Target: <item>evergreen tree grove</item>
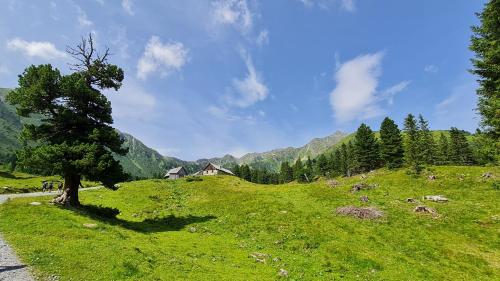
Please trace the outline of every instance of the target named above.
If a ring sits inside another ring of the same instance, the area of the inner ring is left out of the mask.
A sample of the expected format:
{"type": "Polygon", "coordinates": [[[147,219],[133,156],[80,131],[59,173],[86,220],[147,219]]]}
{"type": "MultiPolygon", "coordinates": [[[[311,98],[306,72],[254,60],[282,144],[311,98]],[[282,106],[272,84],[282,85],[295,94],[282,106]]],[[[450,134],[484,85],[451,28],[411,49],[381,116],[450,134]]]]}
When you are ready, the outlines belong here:
{"type": "Polygon", "coordinates": [[[380,167],[380,154],[379,145],[374,133],[370,128],[370,127],[363,123],[358,129],[355,136],[354,143],[357,166],[360,172],[366,172],[380,167]]]}
{"type": "Polygon", "coordinates": [[[421,156],[419,141],[420,143],[419,130],[415,118],[411,113],[405,118],[404,125],[405,136],[404,149],[405,162],[416,174],[420,173],[422,166],[422,154],[421,156]]]}

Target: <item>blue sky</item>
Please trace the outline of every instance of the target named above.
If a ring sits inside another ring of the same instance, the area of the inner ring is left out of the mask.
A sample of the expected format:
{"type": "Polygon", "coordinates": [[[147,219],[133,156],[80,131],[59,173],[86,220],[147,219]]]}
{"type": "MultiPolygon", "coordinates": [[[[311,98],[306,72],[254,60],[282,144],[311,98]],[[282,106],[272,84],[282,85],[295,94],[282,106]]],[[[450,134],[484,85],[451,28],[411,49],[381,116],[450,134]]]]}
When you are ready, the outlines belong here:
{"type": "Polygon", "coordinates": [[[181,1],[95,0],[82,1],[70,0],[38,1],[0,0],[3,11],[0,21],[0,87],[16,87],[18,74],[29,64],[51,63],[67,73],[70,59],[64,52],[66,46],[76,44],[82,36],[92,33],[99,48],[109,46],[113,54],[111,61],[124,69],[126,78],[120,92],[105,92],[112,102],[115,127],[133,135],[163,154],[189,160],[205,157],[221,156],[227,153],[240,156],[247,152],[263,151],[279,147],[300,146],[315,137],[323,137],[336,131],[353,132],[363,121],[378,131],[381,120],[388,115],[401,125],[405,115],[423,113],[433,129],[446,129],[453,126],[472,131],[477,127],[478,118],[475,112],[475,78],[468,73],[472,53],[468,50],[470,26],[477,23],[474,13],[480,11],[485,1],[452,0],[446,1],[424,0],[415,1],[385,0],[376,1],[362,0],[185,0],[181,1]]]}

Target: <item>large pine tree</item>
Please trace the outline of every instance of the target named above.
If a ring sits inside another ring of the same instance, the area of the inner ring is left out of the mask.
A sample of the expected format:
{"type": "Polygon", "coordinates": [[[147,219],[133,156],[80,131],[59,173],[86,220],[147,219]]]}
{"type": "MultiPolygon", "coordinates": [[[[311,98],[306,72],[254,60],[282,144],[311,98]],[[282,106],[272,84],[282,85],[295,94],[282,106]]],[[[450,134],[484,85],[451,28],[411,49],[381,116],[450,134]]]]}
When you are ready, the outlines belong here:
{"type": "Polygon", "coordinates": [[[422,166],[422,156],[419,143],[420,142],[419,131],[415,117],[409,113],[404,122],[404,128],[405,136],[404,141],[405,161],[406,163],[414,173],[420,173],[422,166]]]}
{"type": "Polygon", "coordinates": [[[357,166],[360,172],[366,172],[380,167],[380,154],[379,145],[374,133],[370,128],[370,127],[363,123],[360,126],[357,131],[354,139],[354,143],[357,166]]]}
{"type": "Polygon", "coordinates": [[[420,154],[421,152],[423,162],[431,165],[435,163],[436,151],[436,144],[433,136],[431,131],[430,131],[428,122],[427,122],[420,113],[418,119],[419,136],[419,140],[420,154]]]}
{"type": "Polygon", "coordinates": [[[280,181],[284,183],[286,183],[290,182],[294,180],[294,176],[292,167],[290,167],[289,162],[285,161],[281,163],[280,174],[280,181]]]}
{"type": "Polygon", "coordinates": [[[123,142],[118,133],[112,127],[111,104],[101,92],[104,88],[117,90],[121,87],[124,73],[118,66],[108,63],[109,50],[99,54],[94,47],[93,39],[90,35],[75,48],[67,51],[78,61],[70,68],[75,72],[65,75],[50,65],[29,66],[19,77],[19,87],[9,93],[7,98],[11,104],[15,105],[20,116],[26,117],[35,114],[43,116],[42,124],[25,124],[23,135],[30,144],[19,152],[20,165],[36,170],[44,171],[49,170],[64,177],[64,192],[53,202],[70,206],[79,206],[78,190],[82,177],[91,180],[101,181],[105,186],[113,188],[115,183],[126,178],[121,166],[113,157],[112,152],[125,155],[126,151],[121,146],[123,142]]]}
{"type": "Polygon", "coordinates": [[[467,140],[466,133],[454,127],[452,127],[450,131],[450,159],[452,164],[461,165],[469,165],[473,164],[473,157],[471,149],[467,140]]]}
{"type": "Polygon", "coordinates": [[[471,39],[470,49],[476,53],[475,58],[471,60],[475,68],[471,71],[478,76],[479,88],[477,89],[478,101],[478,109],[481,116],[481,124],[484,130],[496,143],[496,152],[498,154],[500,133],[500,0],[490,0],[485,6],[482,12],[477,14],[481,25],[472,27],[473,35],[471,39]]]}
{"type": "Polygon", "coordinates": [[[392,119],[386,117],[383,121],[381,125],[380,132],[381,146],[380,144],[381,158],[385,165],[389,168],[397,168],[402,166],[404,154],[402,138],[401,133],[398,127],[392,119]]]}
{"type": "Polygon", "coordinates": [[[447,165],[450,163],[450,159],[449,155],[450,151],[449,146],[449,140],[447,136],[443,133],[441,133],[440,136],[438,144],[436,162],[436,164],[441,165],[447,165]]]}

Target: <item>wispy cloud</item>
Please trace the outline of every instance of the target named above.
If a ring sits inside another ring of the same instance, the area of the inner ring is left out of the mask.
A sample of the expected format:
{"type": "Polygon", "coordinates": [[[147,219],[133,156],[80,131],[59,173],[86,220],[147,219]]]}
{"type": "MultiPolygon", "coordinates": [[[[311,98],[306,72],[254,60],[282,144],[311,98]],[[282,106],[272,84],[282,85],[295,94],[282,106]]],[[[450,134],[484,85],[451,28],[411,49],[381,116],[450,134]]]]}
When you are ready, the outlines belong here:
{"type": "Polygon", "coordinates": [[[252,29],[253,25],[253,17],[246,0],[219,0],[212,2],[212,17],[215,24],[226,25],[232,26],[244,34],[248,32],[252,29]]]}
{"type": "Polygon", "coordinates": [[[381,74],[381,67],[380,65],[383,55],[380,51],[378,53],[362,55],[355,58],[342,64],[336,73],[335,78],[337,85],[330,94],[330,102],[336,118],[340,123],[359,119],[364,119],[380,115],[383,112],[377,103],[376,91],[378,84],[378,80],[381,74]]]}
{"type": "Polygon", "coordinates": [[[230,103],[240,107],[247,107],[252,105],[259,101],[265,100],[269,96],[269,91],[268,87],[264,83],[260,75],[256,70],[253,63],[251,56],[246,52],[242,51],[242,56],[244,60],[247,69],[247,73],[245,79],[233,79],[233,86],[237,93],[236,97],[230,97],[230,103]]]}
{"type": "Polygon", "coordinates": [[[433,74],[438,72],[439,68],[435,65],[431,65],[433,64],[425,66],[424,71],[429,73],[433,73],[433,74]]]}
{"type": "Polygon", "coordinates": [[[151,119],[155,117],[153,113],[157,103],[153,94],[147,92],[138,82],[133,79],[126,79],[123,84],[123,86],[118,92],[110,91],[106,91],[107,97],[111,100],[113,108],[113,116],[120,118],[139,120],[151,119]]]}
{"type": "Polygon", "coordinates": [[[137,76],[141,79],[146,79],[149,74],[156,72],[160,72],[161,75],[165,76],[175,71],[179,71],[188,61],[188,53],[189,51],[182,43],[173,41],[168,43],[162,43],[159,37],[155,36],[152,36],[146,46],[143,54],[139,60],[137,66],[137,76]]]}
{"type": "Polygon", "coordinates": [[[69,57],[65,52],[58,50],[53,43],[45,41],[27,41],[19,38],[15,38],[7,41],[7,47],[8,49],[22,52],[25,56],[32,57],[36,57],[48,60],[51,59],[60,59],[69,57]]]}
{"type": "Polygon", "coordinates": [[[399,93],[406,89],[411,82],[412,81],[407,80],[403,81],[402,81],[395,85],[390,87],[389,88],[382,91],[381,96],[381,100],[387,100],[388,104],[391,105],[393,104],[394,96],[399,93]]]}
{"type": "Polygon", "coordinates": [[[121,5],[125,12],[129,14],[130,15],[134,15],[135,13],[133,9],[133,1],[131,0],[122,0],[121,5]]]}
{"type": "Polygon", "coordinates": [[[79,6],[77,4],[76,9],[77,7],[78,17],[78,22],[81,28],[82,27],[86,27],[94,25],[92,21],[88,19],[87,15],[83,9],[79,6]]]}
{"type": "Polygon", "coordinates": [[[266,28],[266,30],[262,30],[257,37],[256,42],[259,47],[261,47],[265,45],[269,44],[269,32],[266,28]]]}
{"type": "Polygon", "coordinates": [[[309,8],[317,7],[326,10],[332,9],[330,8],[334,7],[339,7],[345,10],[351,12],[355,12],[356,8],[355,0],[297,0],[300,2],[306,7],[309,8]]]}

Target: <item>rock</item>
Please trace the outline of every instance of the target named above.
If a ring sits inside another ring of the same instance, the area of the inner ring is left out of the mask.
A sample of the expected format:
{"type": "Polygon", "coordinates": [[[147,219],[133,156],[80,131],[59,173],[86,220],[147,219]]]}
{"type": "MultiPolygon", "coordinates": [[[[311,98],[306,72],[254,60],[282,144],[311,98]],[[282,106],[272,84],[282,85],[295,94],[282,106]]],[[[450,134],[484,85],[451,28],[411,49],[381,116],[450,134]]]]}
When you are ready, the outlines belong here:
{"type": "Polygon", "coordinates": [[[84,223],[83,226],[87,228],[91,228],[92,229],[97,227],[97,224],[93,223],[84,223]]]}
{"type": "Polygon", "coordinates": [[[414,209],[414,212],[423,213],[428,213],[433,215],[437,215],[437,211],[434,209],[426,206],[420,205],[414,209]]]}
{"type": "Polygon", "coordinates": [[[360,207],[350,206],[346,206],[344,207],[340,207],[336,209],[337,214],[349,216],[358,218],[363,219],[374,219],[379,218],[383,216],[383,212],[374,207],[360,207]]]}
{"type": "Polygon", "coordinates": [[[430,175],[426,178],[428,178],[428,180],[435,180],[438,178],[434,175],[430,175]]]}
{"type": "Polygon", "coordinates": [[[269,255],[264,253],[254,252],[255,253],[251,253],[249,256],[255,259],[255,261],[260,263],[264,263],[266,262],[266,258],[267,258],[271,257],[269,255]]]}
{"type": "Polygon", "coordinates": [[[198,230],[196,228],[191,226],[191,228],[190,226],[188,230],[190,231],[188,232],[194,233],[198,230]]]}
{"type": "Polygon", "coordinates": [[[407,198],[406,201],[408,203],[416,203],[417,202],[416,199],[412,198],[407,198]]]}
{"type": "Polygon", "coordinates": [[[281,214],[285,214],[289,213],[285,210],[280,211],[281,214]]]}
{"type": "Polygon", "coordinates": [[[483,174],[482,177],[483,178],[493,178],[493,174],[491,172],[487,172],[483,174]]]}
{"type": "Polygon", "coordinates": [[[364,174],[362,174],[361,177],[361,179],[365,179],[368,177],[364,174]]]}
{"type": "Polygon", "coordinates": [[[465,174],[460,174],[458,177],[459,180],[462,181],[465,179],[465,174]]]}
{"type": "Polygon", "coordinates": [[[274,262],[279,262],[281,259],[278,257],[276,257],[271,260],[274,262]]]}
{"type": "Polygon", "coordinates": [[[332,180],[328,180],[327,182],[327,184],[330,188],[334,188],[338,186],[339,184],[340,183],[336,180],[330,179],[332,180]]]}
{"type": "Polygon", "coordinates": [[[429,196],[424,196],[424,199],[427,200],[435,202],[448,202],[449,200],[445,197],[442,195],[427,195],[429,196]]]}
{"type": "Polygon", "coordinates": [[[377,185],[376,184],[358,183],[356,184],[354,184],[351,189],[351,192],[355,192],[363,190],[367,190],[372,189],[377,187],[377,185]]]}
{"type": "Polygon", "coordinates": [[[360,197],[360,201],[363,202],[368,202],[369,200],[367,196],[365,195],[364,195],[360,197]]]}
{"type": "Polygon", "coordinates": [[[289,274],[287,270],[283,269],[280,269],[278,273],[279,276],[284,277],[288,277],[288,273],[289,274]]]}
{"type": "Polygon", "coordinates": [[[32,203],[28,203],[33,206],[38,206],[43,204],[39,202],[30,202],[32,203]]]}

